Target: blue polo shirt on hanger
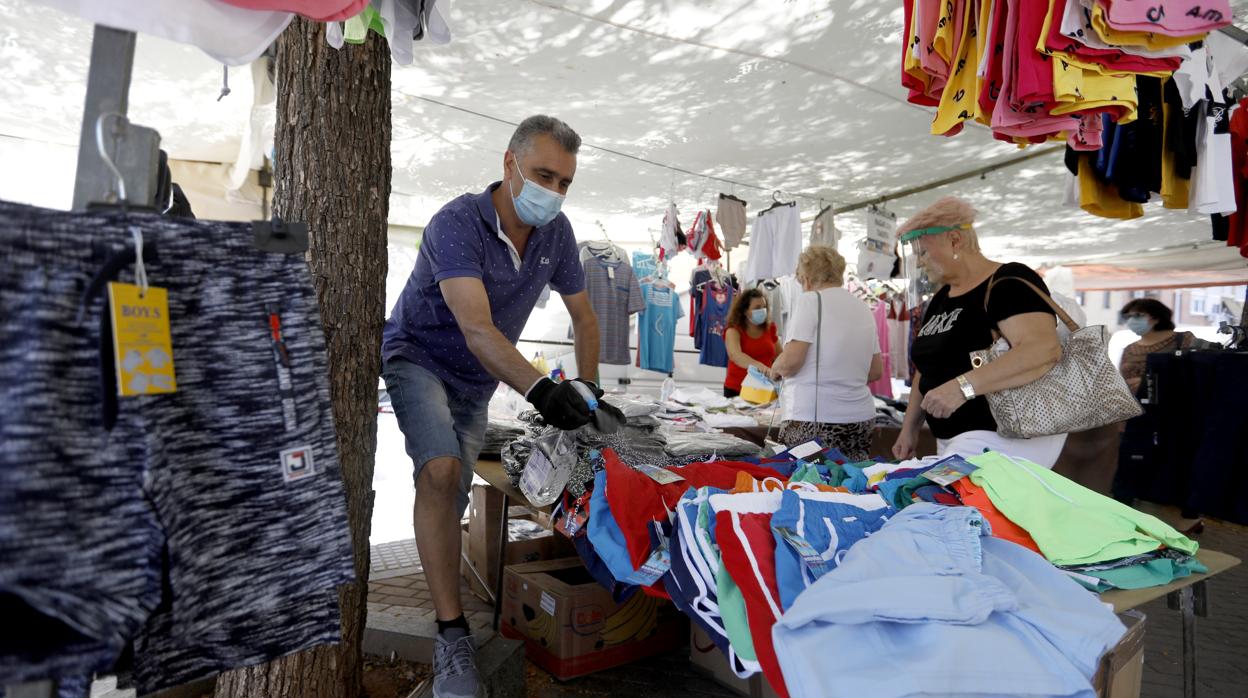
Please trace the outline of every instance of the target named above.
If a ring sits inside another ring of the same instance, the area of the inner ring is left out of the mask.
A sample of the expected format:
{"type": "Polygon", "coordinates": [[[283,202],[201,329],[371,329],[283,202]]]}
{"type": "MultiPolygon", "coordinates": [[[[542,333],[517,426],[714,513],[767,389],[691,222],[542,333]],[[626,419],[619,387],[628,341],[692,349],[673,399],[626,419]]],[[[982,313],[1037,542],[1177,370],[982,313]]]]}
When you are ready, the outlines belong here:
{"type": "Polygon", "coordinates": [[[414,270],[386,322],[383,333],[383,360],[399,357],[433,372],[452,390],[472,399],[488,399],[498,383],[470,351],[464,336],[444,298],[439,283],[449,278],[468,277],[482,279],[489,300],[493,323],[512,344],[516,343],[544,287],[548,284],[557,292],[565,296],[585,291],[585,280],[572,227],[567,217],[562,212],[550,223],[533,230],[522,257],[502,231],[490,194],[502,184],[496,181],[480,194],[464,194],[442,207],[425,228],[414,270]]]}

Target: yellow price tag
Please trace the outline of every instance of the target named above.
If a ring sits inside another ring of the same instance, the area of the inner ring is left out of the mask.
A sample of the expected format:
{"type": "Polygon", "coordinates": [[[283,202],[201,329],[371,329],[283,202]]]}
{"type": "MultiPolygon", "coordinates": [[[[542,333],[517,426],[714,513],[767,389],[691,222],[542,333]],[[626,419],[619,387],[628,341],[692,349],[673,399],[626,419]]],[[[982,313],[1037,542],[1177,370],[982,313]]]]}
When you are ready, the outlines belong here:
{"type": "Polygon", "coordinates": [[[120,397],[175,392],[176,384],[166,289],[149,286],[144,295],[138,286],[116,282],[108,284],[112,323],[113,340],[118,390],[120,397]]]}

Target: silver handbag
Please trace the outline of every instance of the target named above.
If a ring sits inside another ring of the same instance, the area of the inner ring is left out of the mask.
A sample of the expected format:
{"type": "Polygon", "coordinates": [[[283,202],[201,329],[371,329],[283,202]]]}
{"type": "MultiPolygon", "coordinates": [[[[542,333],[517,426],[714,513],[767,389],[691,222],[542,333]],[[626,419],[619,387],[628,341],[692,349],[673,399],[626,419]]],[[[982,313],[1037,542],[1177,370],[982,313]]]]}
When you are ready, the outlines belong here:
{"type": "MultiPolygon", "coordinates": [[[[991,282],[985,296],[985,312],[993,287],[998,283],[1012,279],[1024,283],[1044,299],[1072,332],[1062,344],[1062,358],[1047,374],[1031,383],[985,395],[998,426],[998,433],[1009,438],[1029,438],[1083,431],[1130,419],[1143,413],[1143,409],[1110,359],[1106,347],[1106,331],[1104,326],[1091,326],[1081,329],[1051,297],[1026,279],[1007,277],[991,282]]],[[[973,368],[978,368],[999,358],[1009,350],[997,349],[995,344],[990,348],[970,353],[973,368]]]]}

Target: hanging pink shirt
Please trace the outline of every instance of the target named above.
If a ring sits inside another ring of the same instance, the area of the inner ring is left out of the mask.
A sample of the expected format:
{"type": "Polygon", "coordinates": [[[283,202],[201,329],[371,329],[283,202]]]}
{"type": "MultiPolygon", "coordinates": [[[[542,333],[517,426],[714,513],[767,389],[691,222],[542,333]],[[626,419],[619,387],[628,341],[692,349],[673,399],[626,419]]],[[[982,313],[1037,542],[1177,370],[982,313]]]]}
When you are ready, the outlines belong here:
{"type": "Polygon", "coordinates": [[[1106,7],[1106,20],[1111,27],[1123,31],[1142,31],[1179,37],[1192,36],[1212,31],[1231,24],[1232,16],[1229,0],[1113,0],[1097,0],[1106,7]]]}
{"type": "Polygon", "coordinates": [[[872,312],[874,317],[880,348],[880,353],[883,365],[883,374],[881,378],[867,385],[873,395],[878,395],[889,398],[893,398],[892,383],[892,375],[890,349],[890,336],[887,316],[888,312],[888,303],[881,301],[876,304],[872,312]]]}

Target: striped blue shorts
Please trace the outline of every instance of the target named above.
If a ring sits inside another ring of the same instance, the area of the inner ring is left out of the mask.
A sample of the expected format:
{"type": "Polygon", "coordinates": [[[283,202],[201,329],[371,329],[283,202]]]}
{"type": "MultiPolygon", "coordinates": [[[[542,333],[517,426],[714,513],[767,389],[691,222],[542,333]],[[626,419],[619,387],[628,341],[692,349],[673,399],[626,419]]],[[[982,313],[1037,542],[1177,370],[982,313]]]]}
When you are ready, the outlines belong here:
{"type": "Polygon", "coordinates": [[[324,341],[309,271],[302,256],[263,253],[252,246],[249,224],[163,219],[151,214],[67,213],[0,202],[0,518],[0,611],[6,630],[0,636],[0,685],[109,671],[127,644],[134,647],[134,678],[142,694],[340,639],[337,585],[353,580],[352,552],[329,393],[324,341]],[[133,282],[132,225],[142,230],[149,283],[168,289],[177,392],[115,399],[110,339],[101,329],[106,293],[97,293],[113,269],[123,282],[133,282]]]}

